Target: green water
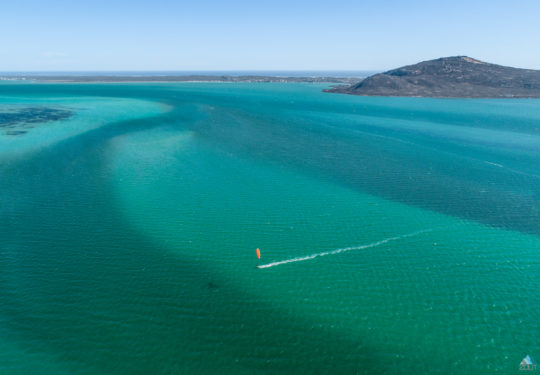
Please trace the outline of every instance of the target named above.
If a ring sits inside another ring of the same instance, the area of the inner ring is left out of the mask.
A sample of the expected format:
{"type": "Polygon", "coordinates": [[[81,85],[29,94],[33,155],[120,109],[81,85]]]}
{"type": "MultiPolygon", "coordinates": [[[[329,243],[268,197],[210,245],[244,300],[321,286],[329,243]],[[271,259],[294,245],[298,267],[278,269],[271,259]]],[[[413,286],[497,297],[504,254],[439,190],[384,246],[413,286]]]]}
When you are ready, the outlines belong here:
{"type": "Polygon", "coordinates": [[[540,263],[540,100],[451,100],[408,98],[366,98],[322,93],[320,84],[184,84],[20,84],[0,85],[0,374],[464,374],[519,373],[519,363],[524,356],[540,357],[539,271],[540,263]],[[12,115],[20,108],[39,108],[52,119],[33,123],[12,115]],[[69,111],[70,117],[54,120],[57,111],[69,111]],[[256,259],[255,248],[261,248],[261,260],[256,259]]]}

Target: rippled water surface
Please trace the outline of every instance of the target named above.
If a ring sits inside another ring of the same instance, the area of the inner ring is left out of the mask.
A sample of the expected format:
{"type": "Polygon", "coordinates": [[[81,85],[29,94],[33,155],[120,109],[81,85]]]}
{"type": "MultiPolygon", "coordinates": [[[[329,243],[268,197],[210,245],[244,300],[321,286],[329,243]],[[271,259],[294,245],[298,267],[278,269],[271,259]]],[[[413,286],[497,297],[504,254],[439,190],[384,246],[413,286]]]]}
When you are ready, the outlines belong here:
{"type": "Polygon", "coordinates": [[[519,364],[525,355],[540,357],[539,269],[540,265],[540,100],[471,100],[356,97],[322,93],[323,85],[186,83],[180,84],[2,84],[0,93],[0,374],[464,374],[519,373],[519,364]]]}

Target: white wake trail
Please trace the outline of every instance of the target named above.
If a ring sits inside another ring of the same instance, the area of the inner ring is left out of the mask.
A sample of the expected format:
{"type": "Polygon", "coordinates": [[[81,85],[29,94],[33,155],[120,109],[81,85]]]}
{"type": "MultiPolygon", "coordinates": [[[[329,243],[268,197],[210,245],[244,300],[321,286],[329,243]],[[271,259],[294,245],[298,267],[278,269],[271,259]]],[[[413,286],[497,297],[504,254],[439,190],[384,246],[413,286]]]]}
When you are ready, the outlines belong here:
{"type": "Polygon", "coordinates": [[[257,265],[257,268],[269,268],[289,263],[300,262],[324,256],[337,254],[354,250],[358,250],[370,248],[382,245],[389,242],[414,236],[419,235],[419,234],[432,231],[432,229],[426,229],[399,236],[389,238],[368,244],[364,245],[342,248],[331,251],[317,253],[315,254],[279,261],[261,265],[257,265]]]}

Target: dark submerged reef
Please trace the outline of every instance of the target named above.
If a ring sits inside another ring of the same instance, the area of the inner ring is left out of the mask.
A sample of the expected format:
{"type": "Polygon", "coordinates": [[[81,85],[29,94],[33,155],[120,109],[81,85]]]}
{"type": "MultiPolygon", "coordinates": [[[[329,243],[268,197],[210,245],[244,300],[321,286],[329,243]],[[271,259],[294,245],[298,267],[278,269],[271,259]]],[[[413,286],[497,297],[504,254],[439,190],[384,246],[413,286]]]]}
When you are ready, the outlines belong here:
{"type": "Polygon", "coordinates": [[[28,129],[35,128],[38,124],[42,124],[62,120],[69,118],[73,115],[73,111],[61,108],[41,107],[25,107],[16,109],[0,112],[0,128],[5,130],[5,135],[16,136],[22,135],[28,132],[28,129]]]}

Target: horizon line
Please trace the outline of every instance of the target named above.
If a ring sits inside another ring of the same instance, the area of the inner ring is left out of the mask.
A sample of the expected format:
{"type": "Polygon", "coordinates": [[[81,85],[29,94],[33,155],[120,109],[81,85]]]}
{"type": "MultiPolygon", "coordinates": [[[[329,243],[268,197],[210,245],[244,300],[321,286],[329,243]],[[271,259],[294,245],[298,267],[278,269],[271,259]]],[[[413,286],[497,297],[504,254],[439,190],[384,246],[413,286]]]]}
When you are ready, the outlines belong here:
{"type": "Polygon", "coordinates": [[[79,70],[73,69],[68,70],[0,70],[0,73],[54,73],[77,72],[357,72],[378,71],[382,71],[382,69],[211,69],[196,70],[194,69],[179,70],[173,69],[150,69],[146,70],[140,69],[127,69],[123,70],[113,69],[109,70],[101,69],[97,70],[83,69],[79,70]]]}

